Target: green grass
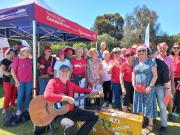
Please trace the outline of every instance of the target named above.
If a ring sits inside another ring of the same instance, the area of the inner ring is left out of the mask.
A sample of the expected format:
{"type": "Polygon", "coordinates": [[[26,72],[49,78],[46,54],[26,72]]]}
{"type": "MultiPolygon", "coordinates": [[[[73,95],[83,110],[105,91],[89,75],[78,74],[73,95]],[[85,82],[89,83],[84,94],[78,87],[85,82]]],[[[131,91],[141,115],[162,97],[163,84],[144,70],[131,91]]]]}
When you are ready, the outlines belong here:
{"type": "MultiPolygon", "coordinates": [[[[23,123],[13,127],[3,127],[3,119],[1,114],[2,110],[3,102],[3,92],[2,85],[0,85],[0,135],[33,135],[33,125],[31,121],[29,121],[25,123],[23,123]]],[[[176,123],[168,122],[168,128],[169,134],[167,135],[179,135],[180,133],[180,118],[177,118],[177,122],[176,123]]],[[[160,126],[160,124],[159,117],[155,123],[154,132],[149,135],[158,135],[158,130],[160,126]]],[[[63,135],[62,131],[60,129],[57,132],[60,134],[58,135],[63,135]]],[[[49,132],[48,134],[50,134],[49,132]]]]}

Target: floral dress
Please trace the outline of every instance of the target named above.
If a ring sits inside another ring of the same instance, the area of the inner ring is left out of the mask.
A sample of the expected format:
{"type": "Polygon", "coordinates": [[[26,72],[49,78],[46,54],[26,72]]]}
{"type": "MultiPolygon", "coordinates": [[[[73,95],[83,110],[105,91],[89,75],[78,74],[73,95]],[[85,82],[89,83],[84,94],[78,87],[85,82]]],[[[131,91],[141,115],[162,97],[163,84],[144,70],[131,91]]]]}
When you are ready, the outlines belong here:
{"type": "MultiPolygon", "coordinates": [[[[148,94],[136,91],[135,89],[134,93],[133,108],[133,112],[136,113],[143,113],[145,117],[156,118],[157,116],[156,100],[156,96],[155,89],[152,87],[151,91],[148,94]]],[[[135,73],[135,85],[141,85],[145,87],[147,87],[149,86],[151,81],[153,77],[152,71],[152,67],[156,66],[155,60],[153,59],[148,59],[144,62],[146,63],[142,63],[138,60],[135,61],[134,69],[135,73]]]]}
{"type": "Polygon", "coordinates": [[[87,62],[87,71],[88,81],[92,83],[93,84],[100,84],[102,80],[101,81],[102,77],[101,79],[102,67],[102,63],[101,59],[97,58],[97,59],[90,58],[87,62]]]}

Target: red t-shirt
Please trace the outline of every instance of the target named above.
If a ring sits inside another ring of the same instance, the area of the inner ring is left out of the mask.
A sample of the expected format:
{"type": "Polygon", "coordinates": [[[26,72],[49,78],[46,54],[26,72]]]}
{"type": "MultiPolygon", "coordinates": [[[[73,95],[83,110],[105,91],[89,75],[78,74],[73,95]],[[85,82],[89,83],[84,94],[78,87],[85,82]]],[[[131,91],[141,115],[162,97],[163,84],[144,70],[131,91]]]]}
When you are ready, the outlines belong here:
{"type": "Polygon", "coordinates": [[[180,78],[180,56],[178,57],[176,57],[172,56],[172,58],[174,62],[174,77],[176,78],[180,78]]]}
{"type": "Polygon", "coordinates": [[[124,74],[123,80],[128,82],[132,82],[132,71],[133,69],[131,65],[129,65],[127,61],[122,64],[121,73],[125,73],[124,74]]]}
{"type": "MultiPolygon", "coordinates": [[[[74,93],[74,92],[79,93],[89,93],[92,91],[89,89],[85,88],[81,88],[72,82],[70,81],[67,82],[67,85],[61,82],[62,81],[58,78],[53,78],[55,79],[51,79],[48,83],[45,89],[44,96],[44,97],[46,100],[55,102],[57,101],[61,101],[62,97],[62,95],[67,95],[67,94],[71,97],[73,97],[74,93]]],[[[70,110],[73,110],[74,106],[75,105],[70,105],[70,110]]]]}
{"type": "Polygon", "coordinates": [[[80,58],[82,59],[78,60],[75,58],[74,57],[71,61],[72,67],[72,77],[74,77],[78,75],[82,75],[84,78],[86,76],[85,72],[86,66],[86,59],[84,58],[80,58]]]}
{"type": "Polygon", "coordinates": [[[47,59],[46,60],[45,56],[40,56],[38,60],[38,62],[40,65],[44,65],[46,67],[44,68],[40,68],[40,73],[41,75],[46,74],[47,74],[47,70],[49,66],[50,67],[53,69],[56,59],[51,56],[47,59]]]}
{"type": "MultiPolygon", "coordinates": [[[[126,61],[123,59],[121,59],[119,64],[117,66],[117,63],[114,67],[113,65],[112,72],[112,82],[115,83],[120,83],[120,77],[119,79],[120,75],[120,72],[122,64],[126,61]]],[[[111,62],[114,63],[114,60],[111,62]]]]}

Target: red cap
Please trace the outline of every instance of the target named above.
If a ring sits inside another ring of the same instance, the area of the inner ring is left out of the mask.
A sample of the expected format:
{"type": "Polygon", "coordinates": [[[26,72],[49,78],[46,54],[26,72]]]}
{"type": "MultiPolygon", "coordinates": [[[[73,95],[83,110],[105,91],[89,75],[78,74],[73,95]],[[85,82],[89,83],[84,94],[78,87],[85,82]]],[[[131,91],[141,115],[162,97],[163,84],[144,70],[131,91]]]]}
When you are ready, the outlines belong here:
{"type": "Polygon", "coordinates": [[[126,49],[126,50],[124,54],[125,57],[129,55],[135,55],[135,50],[133,48],[130,48],[126,49]]]}
{"type": "Polygon", "coordinates": [[[49,46],[45,46],[44,49],[44,51],[51,51],[52,50],[49,46]]]}

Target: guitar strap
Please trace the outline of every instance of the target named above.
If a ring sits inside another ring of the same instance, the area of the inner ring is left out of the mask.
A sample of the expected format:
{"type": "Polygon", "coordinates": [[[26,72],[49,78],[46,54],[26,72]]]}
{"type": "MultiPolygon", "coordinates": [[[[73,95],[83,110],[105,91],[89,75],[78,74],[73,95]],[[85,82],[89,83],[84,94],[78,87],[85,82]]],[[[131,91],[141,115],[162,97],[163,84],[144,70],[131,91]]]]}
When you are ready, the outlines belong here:
{"type": "Polygon", "coordinates": [[[67,96],[69,96],[69,92],[68,81],[66,83],[66,90],[67,96]]]}

